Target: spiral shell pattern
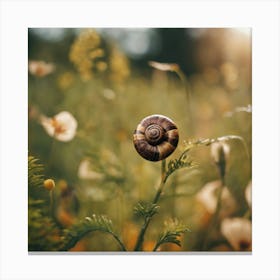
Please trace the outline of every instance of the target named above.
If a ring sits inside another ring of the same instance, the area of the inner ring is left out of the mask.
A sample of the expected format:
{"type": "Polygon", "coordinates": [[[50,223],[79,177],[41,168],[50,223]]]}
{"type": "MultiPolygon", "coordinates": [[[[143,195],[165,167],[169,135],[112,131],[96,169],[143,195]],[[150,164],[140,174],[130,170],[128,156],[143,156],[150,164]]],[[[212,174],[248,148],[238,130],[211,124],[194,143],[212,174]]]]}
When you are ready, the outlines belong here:
{"type": "Polygon", "coordinates": [[[134,145],[138,153],[144,158],[150,161],[158,161],[162,160],[170,155],[176,149],[179,139],[178,131],[177,127],[174,122],[170,119],[162,115],[152,115],[143,119],[138,125],[134,133],[133,138],[134,145]]]}

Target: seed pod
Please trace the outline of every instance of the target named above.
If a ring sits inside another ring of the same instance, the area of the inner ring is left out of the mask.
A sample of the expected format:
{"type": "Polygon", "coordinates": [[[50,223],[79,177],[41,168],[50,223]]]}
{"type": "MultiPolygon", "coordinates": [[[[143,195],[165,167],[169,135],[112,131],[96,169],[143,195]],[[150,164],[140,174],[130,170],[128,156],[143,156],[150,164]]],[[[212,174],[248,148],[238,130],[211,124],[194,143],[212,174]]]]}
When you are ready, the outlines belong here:
{"type": "Polygon", "coordinates": [[[162,160],[169,156],[176,149],[178,142],[179,138],[177,126],[175,124],[172,120],[162,115],[152,115],[143,119],[137,127],[134,133],[133,137],[134,145],[138,153],[144,158],[150,161],[157,161],[162,160]]]}

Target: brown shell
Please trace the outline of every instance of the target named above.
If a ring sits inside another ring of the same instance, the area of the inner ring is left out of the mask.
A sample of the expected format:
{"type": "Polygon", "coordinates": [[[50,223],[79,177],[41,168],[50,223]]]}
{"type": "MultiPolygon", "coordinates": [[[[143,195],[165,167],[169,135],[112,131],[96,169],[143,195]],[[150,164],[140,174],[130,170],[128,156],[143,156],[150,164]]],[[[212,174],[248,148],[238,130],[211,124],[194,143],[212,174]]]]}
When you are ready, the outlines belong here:
{"type": "Polygon", "coordinates": [[[144,158],[150,161],[158,161],[162,160],[170,155],[176,149],[179,139],[178,131],[177,127],[174,122],[170,119],[162,115],[152,115],[143,119],[138,125],[134,133],[133,138],[134,145],[138,153],[144,158]]]}

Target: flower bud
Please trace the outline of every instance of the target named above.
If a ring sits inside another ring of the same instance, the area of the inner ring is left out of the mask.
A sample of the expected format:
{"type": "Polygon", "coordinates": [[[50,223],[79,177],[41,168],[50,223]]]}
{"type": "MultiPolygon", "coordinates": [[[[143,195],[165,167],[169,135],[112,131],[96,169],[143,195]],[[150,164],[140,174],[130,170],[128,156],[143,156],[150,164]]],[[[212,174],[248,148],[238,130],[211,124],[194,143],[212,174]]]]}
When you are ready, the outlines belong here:
{"type": "Polygon", "coordinates": [[[55,183],[54,180],[50,179],[46,179],[44,182],[44,184],[43,184],[45,189],[49,190],[50,191],[55,187],[55,183]]]}
{"type": "Polygon", "coordinates": [[[213,143],[211,146],[211,153],[212,157],[217,165],[220,171],[221,176],[223,177],[225,176],[226,162],[227,159],[229,154],[230,148],[228,147],[230,146],[225,143],[221,142],[216,142],[218,143],[213,143]]]}

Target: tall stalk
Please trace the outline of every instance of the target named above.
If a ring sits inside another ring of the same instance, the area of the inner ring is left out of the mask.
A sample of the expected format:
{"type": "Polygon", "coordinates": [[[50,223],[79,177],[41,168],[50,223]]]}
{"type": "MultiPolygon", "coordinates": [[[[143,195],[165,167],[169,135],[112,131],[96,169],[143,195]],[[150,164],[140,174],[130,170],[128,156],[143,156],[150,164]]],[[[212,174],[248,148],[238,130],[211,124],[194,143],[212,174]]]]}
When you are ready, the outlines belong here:
{"type": "Polygon", "coordinates": [[[177,75],[181,81],[184,87],[185,93],[186,93],[187,105],[188,117],[189,117],[188,121],[189,125],[189,129],[191,130],[191,133],[194,133],[193,117],[192,106],[192,100],[191,87],[189,82],[182,70],[178,67],[178,69],[174,69],[174,71],[177,75]]]}
{"type": "MultiPolygon", "coordinates": [[[[159,201],[161,195],[165,184],[167,179],[166,172],[166,161],[164,158],[161,162],[161,182],[153,200],[152,203],[155,204],[159,201]]],[[[151,216],[150,216],[146,218],[143,225],[142,226],[138,237],[137,240],[134,251],[141,251],[144,240],[144,237],[147,229],[152,218],[151,216]]]]}

